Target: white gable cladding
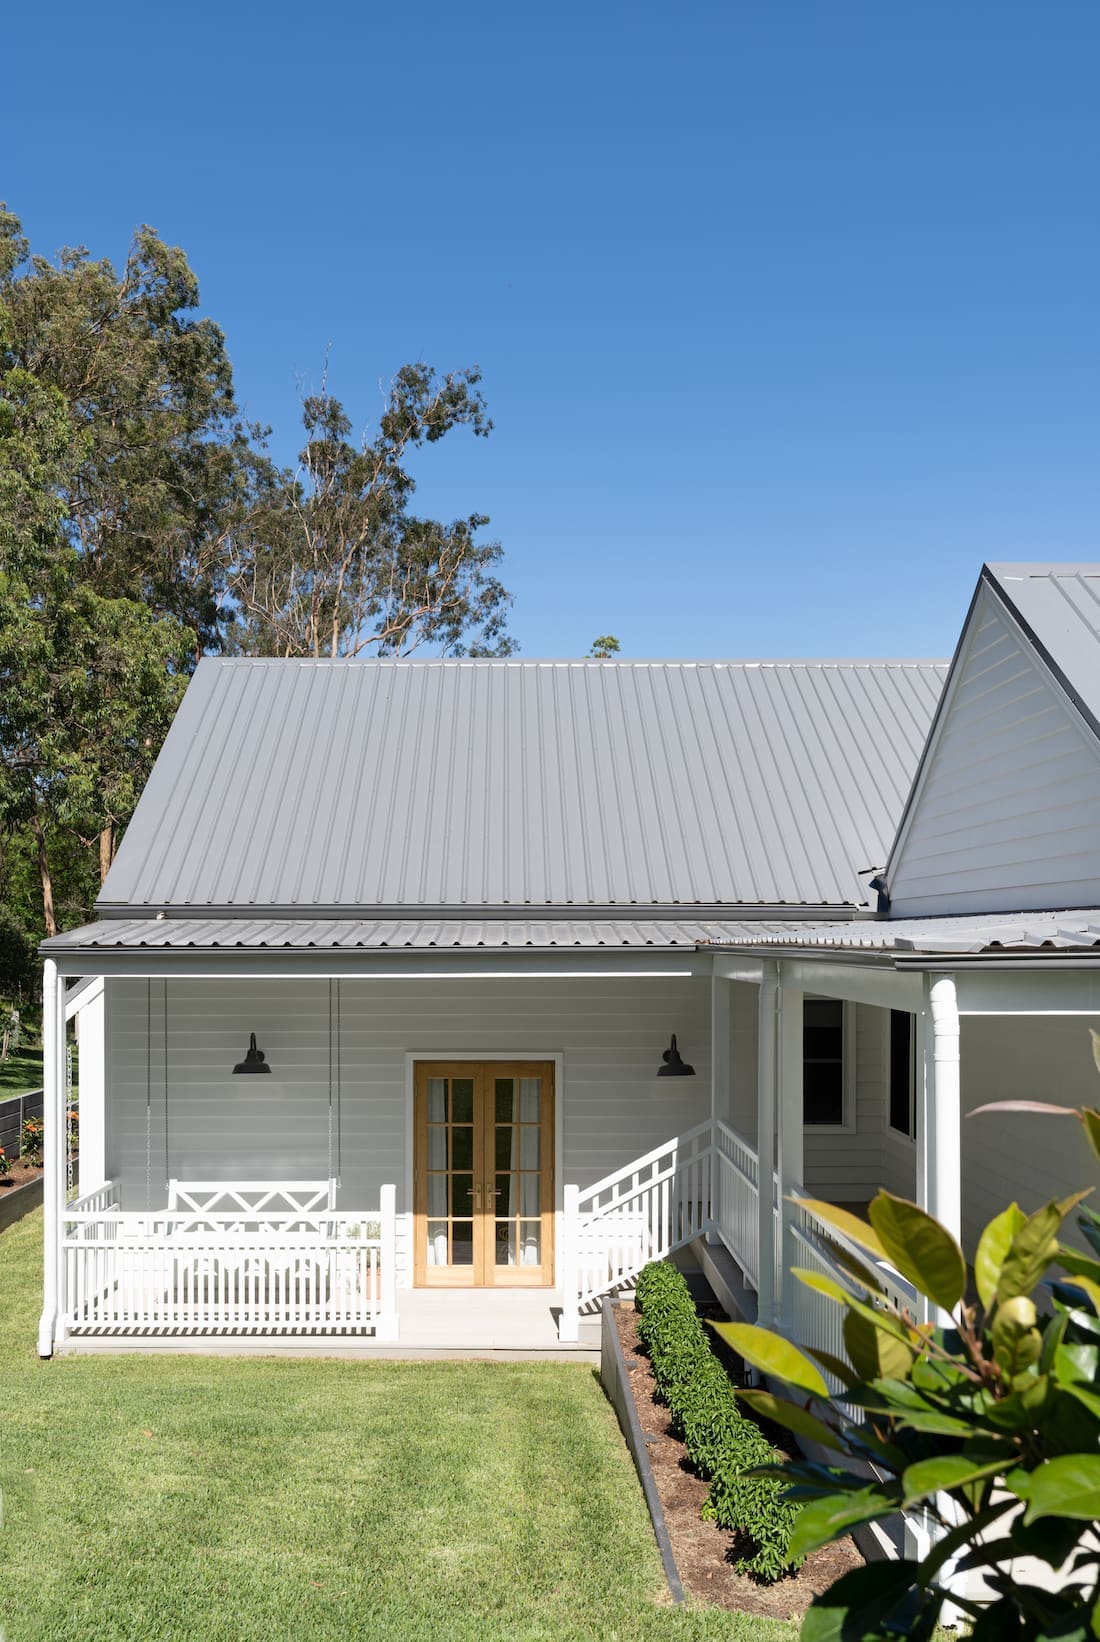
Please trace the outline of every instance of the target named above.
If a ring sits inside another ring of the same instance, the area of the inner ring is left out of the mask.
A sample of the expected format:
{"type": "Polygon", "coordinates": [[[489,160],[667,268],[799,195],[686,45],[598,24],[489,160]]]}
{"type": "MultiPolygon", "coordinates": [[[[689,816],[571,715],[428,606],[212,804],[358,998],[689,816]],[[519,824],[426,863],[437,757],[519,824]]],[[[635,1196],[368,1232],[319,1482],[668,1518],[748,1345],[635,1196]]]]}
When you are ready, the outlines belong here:
{"type": "Polygon", "coordinates": [[[1092,905],[1100,893],[1100,743],[987,582],[979,590],[954,672],[888,870],[893,917],[1027,910],[1092,905]]]}

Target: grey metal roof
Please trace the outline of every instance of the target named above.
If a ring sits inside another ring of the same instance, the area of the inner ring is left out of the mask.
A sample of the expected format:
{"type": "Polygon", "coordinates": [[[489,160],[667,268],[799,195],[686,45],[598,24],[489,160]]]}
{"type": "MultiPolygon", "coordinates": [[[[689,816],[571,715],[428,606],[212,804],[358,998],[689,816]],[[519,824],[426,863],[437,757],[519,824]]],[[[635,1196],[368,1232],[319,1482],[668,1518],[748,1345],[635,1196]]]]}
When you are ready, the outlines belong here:
{"type": "Polygon", "coordinates": [[[774,946],[871,952],[967,954],[1081,950],[1100,948],[1100,909],[904,919],[868,919],[818,924],[789,925],[781,932],[757,936],[750,930],[733,938],[732,945],[774,946]]]}
{"type": "Polygon", "coordinates": [[[620,947],[694,948],[703,943],[730,943],[755,929],[758,939],[775,939],[795,926],[780,922],[716,922],[708,920],[534,920],[524,919],[490,920],[220,919],[108,919],[58,935],[42,943],[46,953],[148,948],[169,949],[281,948],[354,950],[412,948],[573,948],[620,947]]]}
{"type": "Polygon", "coordinates": [[[864,870],[882,866],[941,690],[946,667],[922,662],[738,663],[734,662],[300,661],[207,659],[200,663],[103,889],[99,910],[122,915],[142,908],[324,915],[372,909],[376,916],[458,911],[618,909],[803,905],[823,908],[867,904],[864,870]]]}
{"type": "Polygon", "coordinates": [[[1074,564],[995,564],[984,566],[984,573],[1008,602],[1067,691],[1100,731],[1100,563],[1074,564]]]}

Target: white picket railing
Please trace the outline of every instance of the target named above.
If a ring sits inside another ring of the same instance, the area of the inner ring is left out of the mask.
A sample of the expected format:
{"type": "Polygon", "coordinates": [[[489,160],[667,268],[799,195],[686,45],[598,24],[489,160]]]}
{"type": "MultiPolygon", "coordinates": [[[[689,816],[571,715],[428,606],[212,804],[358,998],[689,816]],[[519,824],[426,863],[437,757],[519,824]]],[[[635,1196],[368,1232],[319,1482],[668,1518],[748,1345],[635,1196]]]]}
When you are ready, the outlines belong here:
{"type": "Polygon", "coordinates": [[[295,1207],[282,1186],[263,1201],[285,1204],[279,1213],[234,1195],[252,1187],[205,1191],[208,1204],[231,1203],[232,1207],[194,1206],[195,1197],[184,1189],[174,1194],[185,1206],[150,1212],[120,1210],[110,1184],[65,1209],[62,1238],[65,1329],[74,1333],[372,1333],[380,1340],[397,1338],[395,1187],[383,1186],[378,1213],[295,1207]]]}
{"type": "Polygon", "coordinates": [[[717,1231],[753,1286],[759,1286],[759,1257],[758,1156],[746,1140],[720,1120],[715,1122],[715,1173],[713,1217],[717,1231]]]}

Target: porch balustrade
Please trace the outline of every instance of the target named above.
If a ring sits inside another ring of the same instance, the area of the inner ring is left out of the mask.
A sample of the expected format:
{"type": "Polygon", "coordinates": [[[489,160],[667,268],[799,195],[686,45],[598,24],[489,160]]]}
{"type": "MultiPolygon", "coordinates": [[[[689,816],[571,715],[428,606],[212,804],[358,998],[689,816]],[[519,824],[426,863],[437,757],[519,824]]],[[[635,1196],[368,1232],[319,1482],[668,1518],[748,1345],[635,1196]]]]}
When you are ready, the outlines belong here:
{"type": "Polygon", "coordinates": [[[66,1207],[62,1228],[63,1320],[67,1333],[368,1334],[391,1341],[397,1336],[395,1187],[383,1186],[378,1211],[334,1211],[328,1182],[319,1193],[317,1183],[173,1183],[169,1209],[146,1212],[120,1209],[117,1185],[109,1182],[66,1207]]]}

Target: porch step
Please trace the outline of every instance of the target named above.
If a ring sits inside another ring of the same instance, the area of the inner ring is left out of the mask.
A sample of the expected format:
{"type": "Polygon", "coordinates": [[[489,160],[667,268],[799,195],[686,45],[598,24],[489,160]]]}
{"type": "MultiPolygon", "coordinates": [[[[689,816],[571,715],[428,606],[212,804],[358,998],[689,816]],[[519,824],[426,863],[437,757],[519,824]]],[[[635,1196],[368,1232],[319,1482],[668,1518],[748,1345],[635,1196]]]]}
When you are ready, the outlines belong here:
{"type": "Polygon", "coordinates": [[[755,1322],[757,1313],[757,1295],[748,1287],[741,1269],[722,1242],[708,1243],[705,1237],[699,1237],[689,1246],[718,1302],[730,1318],[738,1321],[755,1322]]]}

